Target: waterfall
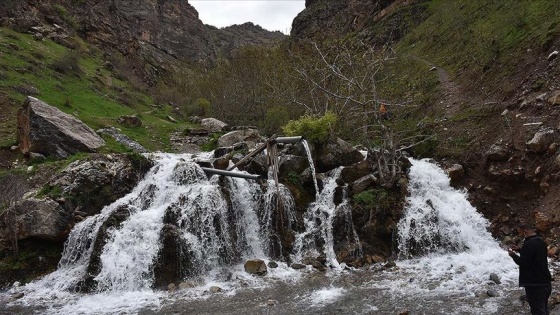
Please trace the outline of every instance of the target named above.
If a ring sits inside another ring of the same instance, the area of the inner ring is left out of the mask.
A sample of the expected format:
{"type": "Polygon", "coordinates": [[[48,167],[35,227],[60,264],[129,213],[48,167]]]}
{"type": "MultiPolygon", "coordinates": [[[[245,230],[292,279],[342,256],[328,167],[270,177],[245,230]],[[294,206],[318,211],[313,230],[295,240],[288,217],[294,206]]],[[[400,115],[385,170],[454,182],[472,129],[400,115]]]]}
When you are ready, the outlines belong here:
{"type": "Polygon", "coordinates": [[[306,140],[302,140],[302,143],[306,153],[310,167],[312,175],[315,190],[316,196],[317,197],[318,197],[320,192],[319,191],[318,184],[316,176],[314,163],[313,160],[309,146],[308,142],[306,140]]]}
{"type": "MultiPolygon", "coordinates": [[[[411,160],[409,195],[403,217],[398,224],[398,242],[400,266],[411,274],[411,283],[405,286],[410,289],[417,286],[421,289],[435,289],[456,291],[472,290],[488,279],[490,273],[496,273],[505,281],[513,282],[516,277],[516,267],[508,256],[506,251],[501,248],[488,231],[489,223],[468,201],[465,192],[451,187],[449,178],[441,168],[427,160],[411,160]],[[414,282],[414,278],[422,278],[422,281],[414,282]]],[[[395,287],[400,286],[394,282],[395,287]]]]}
{"type": "Polygon", "coordinates": [[[354,243],[357,251],[357,256],[361,255],[361,249],[359,240],[352,221],[351,211],[346,194],[344,194],[342,202],[338,205],[335,204],[334,196],[338,185],[336,181],[340,175],[343,168],[341,167],[332,171],[324,185],[323,190],[319,193],[316,201],[310,204],[304,216],[305,231],[297,235],[294,245],[294,252],[292,256],[292,260],[301,262],[308,258],[316,258],[322,254],[325,256],[327,265],[336,268],[340,266],[336,256],[334,246],[335,242],[333,229],[334,221],[337,217],[341,217],[347,234],[345,240],[336,240],[339,242],[345,241],[354,243]]]}

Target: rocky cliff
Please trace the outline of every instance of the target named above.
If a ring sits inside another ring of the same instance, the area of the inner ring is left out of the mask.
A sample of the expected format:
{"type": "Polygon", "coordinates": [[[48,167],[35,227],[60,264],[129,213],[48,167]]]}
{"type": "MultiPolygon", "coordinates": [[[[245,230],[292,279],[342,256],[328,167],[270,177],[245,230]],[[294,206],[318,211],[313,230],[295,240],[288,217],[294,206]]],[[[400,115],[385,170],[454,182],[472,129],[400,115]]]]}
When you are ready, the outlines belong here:
{"type": "Polygon", "coordinates": [[[153,84],[166,68],[177,66],[176,61],[191,62],[209,62],[221,55],[228,55],[237,48],[247,45],[267,45],[276,43],[286,37],[281,32],[269,32],[251,23],[220,29],[206,25],[199,19],[197,10],[186,1],[176,0],[159,1],[154,0],[136,1],[100,1],[96,0],[78,1],[65,0],[37,1],[1,1],[0,6],[0,25],[10,27],[21,32],[33,33],[38,39],[48,37],[67,46],[78,46],[72,36],[77,36],[100,47],[109,57],[113,52],[118,52],[130,70],[143,79],[145,83],[153,84]]]}

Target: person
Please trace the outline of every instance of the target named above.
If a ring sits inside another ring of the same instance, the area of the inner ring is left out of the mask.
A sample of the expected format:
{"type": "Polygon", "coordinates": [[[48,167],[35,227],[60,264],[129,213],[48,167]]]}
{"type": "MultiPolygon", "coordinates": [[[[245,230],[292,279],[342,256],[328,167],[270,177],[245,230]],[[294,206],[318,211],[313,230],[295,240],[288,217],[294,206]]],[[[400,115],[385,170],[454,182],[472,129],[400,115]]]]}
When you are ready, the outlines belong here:
{"type": "Polygon", "coordinates": [[[520,249],[513,247],[508,250],[509,255],[519,267],[519,286],[524,287],[526,295],[531,311],[531,315],[549,315],[548,300],[551,294],[551,274],[548,268],[547,251],[547,246],[544,240],[537,234],[535,229],[531,226],[526,224],[521,224],[517,229],[520,236],[524,237],[523,245],[520,249]]]}
{"type": "Polygon", "coordinates": [[[381,103],[379,110],[380,115],[381,119],[388,119],[388,113],[386,107],[384,103],[381,103]]]}

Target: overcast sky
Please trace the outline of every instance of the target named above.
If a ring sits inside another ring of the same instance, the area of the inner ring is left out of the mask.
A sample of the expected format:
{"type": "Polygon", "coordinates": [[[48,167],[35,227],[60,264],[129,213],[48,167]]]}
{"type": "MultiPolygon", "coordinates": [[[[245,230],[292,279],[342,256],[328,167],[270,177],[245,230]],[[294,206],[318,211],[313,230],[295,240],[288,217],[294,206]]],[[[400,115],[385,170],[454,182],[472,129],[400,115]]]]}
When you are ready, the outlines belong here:
{"type": "Polygon", "coordinates": [[[288,34],[290,30],[292,22],[296,15],[305,8],[305,0],[189,0],[189,2],[199,13],[199,17],[202,22],[220,28],[236,24],[242,24],[246,22],[251,22],[271,31],[279,31],[288,34]]]}

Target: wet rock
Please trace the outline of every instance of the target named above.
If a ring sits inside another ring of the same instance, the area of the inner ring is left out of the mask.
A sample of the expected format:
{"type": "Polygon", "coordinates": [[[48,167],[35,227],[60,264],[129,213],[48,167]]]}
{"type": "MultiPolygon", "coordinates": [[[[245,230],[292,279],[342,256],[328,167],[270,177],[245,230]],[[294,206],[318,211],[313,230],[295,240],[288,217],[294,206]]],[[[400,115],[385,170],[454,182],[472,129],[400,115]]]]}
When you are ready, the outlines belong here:
{"type": "Polygon", "coordinates": [[[201,119],[200,123],[202,127],[210,131],[211,132],[222,132],[227,130],[228,125],[225,123],[217,119],[213,118],[203,118],[205,119],[201,119]]]}
{"type": "Polygon", "coordinates": [[[218,293],[223,291],[221,287],[215,286],[213,286],[209,288],[209,292],[214,293],[218,293]]]}
{"type": "Polygon", "coordinates": [[[266,304],[268,305],[266,306],[277,306],[279,302],[276,300],[268,300],[266,304]]]}
{"type": "Polygon", "coordinates": [[[489,149],[485,154],[488,160],[491,161],[504,161],[508,159],[510,155],[510,151],[506,145],[495,143],[489,149]]]}
{"type": "Polygon", "coordinates": [[[490,297],[498,297],[499,295],[499,294],[496,290],[492,289],[488,289],[486,292],[486,294],[490,297]]]}
{"type": "Polygon", "coordinates": [[[384,268],[388,268],[387,269],[396,267],[397,266],[395,262],[393,261],[388,261],[384,266],[384,268]]]}
{"type": "Polygon", "coordinates": [[[321,173],[327,172],[340,166],[348,166],[361,161],[364,160],[364,156],[359,151],[343,140],[339,138],[332,140],[317,150],[316,163],[317,171],[321,173]]]}
{"type": "Polygon", "coordinates": [[[184,289],[192,288],[196,287],[196,284],[194,282],[190,282],[191,281],[187,282],[181,282],[179,285],[179,289],[185,290],[184,289]]]}
{"type": "Polygon", "coordinates": [[[107,135],[115,139],[118,143],[122,144],[133,151],[137,153],[146,153],[149,151],[138,143],[122,133],[119,129],[111,126],[111,127],[101,129],[97,130],[97,133],[107,135]]]}
{"type": "Polygon", "coordinates": [[[403,309],[405,310],[400,310],[396,313],[399,315],[409,315],[410,313],[408,309],[403,309]]]}
{"type": "Polygon", "coordinates": [[[20,299],[24,297],[25,294],[23,292],[19,292],[14,294],[12,294],[11,297],[14,301],[15,300],[20,299]]]}
{"type": "Polygon", "coordinates": [[[305,170],[309,165],[307,157],[298,156],[294,155],[284,155],[279,157],[279,173],[282,174],[286,174],[286,175],[291,173],[295,174],[299,174],[305,170]]]}
{"type": "Polygon", "coordinates": [[[172,292],[176,290],[177,287],[176,286],[174,283],[170,283],[167,287],[168,291],[172,292]]]}
{"type": "Polygon", "coordinates": [[[105,145],[105,141],[96,134],[92,129],[76,118],[63,112],[58,109],[43,102],[36,98],[31,97],[27,97],[18,113],[18,130],[17,135],[19,148],[24,155],[35,152],[54,157],[63,158],[78,152],[94,152],[100,147],[105,145]]]}
{"type": "Polygon", "coordinates": [[[559,252],[560,252],[559,248],[554,246],[555,247],[550,247],[547,252],[548,257],[553,258],[557,256],[558,256],[559,252]]]}
{"type": "Polygon", "coordinates": [[[126,127],[141,127],[142,125],[142,120],[136,116],[130,115],[123,115],[117,118],[117,123],[118,123],[126,127]]]}
{"type": "Polygon", "coordinates": [[[246,143],[248,148],[254,148],[258,142],[259,143],[264,142],[264,139],[260,135],[258,131],[254,129],[248,129],[244,130],[231,131],[222,136],[218,139],[218,147],[228,147],[233,146],[239,143],[244,142],[246,143]]]}
{"type": "Polygon", "coordinates": [[[248,274],[253,274],[261,276],[266,274],[267,272],[267,267],[264,261],[260,259],[251,259],[253,260],[249,260],[245,263],[244,268],[245,272],[250,273],[248,274]]]}
{"type": "Polygon", "coordinates": [[[110,155],[95,154],[90,156],[86,159],[73,162],[66,167],[63,171],[53,177],[48,184],[53,198],[62,197],[65,201],[61,204],[66,208],[74,210],[77,206],[81,206],[81,212],[87,215],[93,215],[99,213],[103,206],[108,205],[132,190],[138,182],[151,167],[154,163],[141,155],[120,154],[110,155]]]}
{"type": "Polygon", "coordinates": [[[459,179],[464,176],[465,172],[463,166],[459,164],[453,164],[452,166],[446,169],[446,171],[451,181],[455,181],[459,179]]]}
{"type": "Polygon", "coordinates": [[[292,263],[290,267],[293,269],[298,270],[306,268],[306,265],[298,263],[292,263]]]}
{"type": "Polygon", "coordinates": [[[372,258],[371,259],[372,263],[379,263],[384,262],[387,260],[383,257],[378,255],[374,255],[370,257],[372,258]]]}
{"type": "Polygon", "coordinates": [[[277,263],[274,261],[269,261],[269,263],[267,265],[268,267],[273,269],[278,267],[278,263],[277,263]]]}
{"type": "Polygon", "coordinates": [[[532,139],[527,142],[527,146],[528,150],[538,153],[546,152],[549,146],[554,140],[554,130],[550,128],[541,128],[533,137],[532,139]]]}
{"type": "Polygon", "coordinates": [[[491,281],[492,281],[496,284],[501,284],[501,281],[498,275],[494,273],[491,273],[489,277],[491,281]]]}

